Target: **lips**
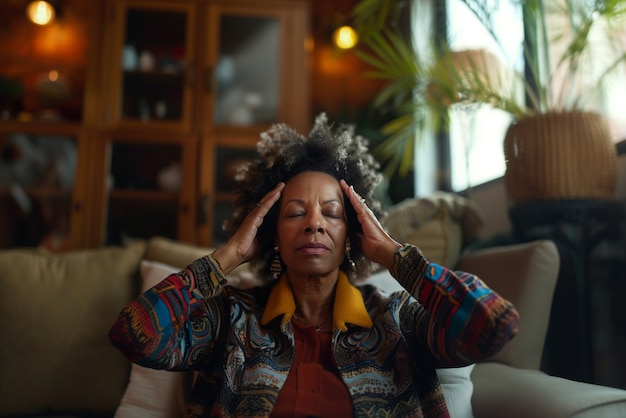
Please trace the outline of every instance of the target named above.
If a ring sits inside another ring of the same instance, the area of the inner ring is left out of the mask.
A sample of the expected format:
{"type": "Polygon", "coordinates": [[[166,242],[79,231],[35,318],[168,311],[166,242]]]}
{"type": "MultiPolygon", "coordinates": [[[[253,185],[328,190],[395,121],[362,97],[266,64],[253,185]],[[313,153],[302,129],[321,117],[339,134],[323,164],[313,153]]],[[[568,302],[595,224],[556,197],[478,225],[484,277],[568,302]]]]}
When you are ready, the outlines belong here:
{"type": "Polygon", "coordinates": [[[327,246],[321,243],[315,242],[311,242],[298,247],[298,251],[311,254],[319,254],[325,252],[329,250],[327,246]]]}

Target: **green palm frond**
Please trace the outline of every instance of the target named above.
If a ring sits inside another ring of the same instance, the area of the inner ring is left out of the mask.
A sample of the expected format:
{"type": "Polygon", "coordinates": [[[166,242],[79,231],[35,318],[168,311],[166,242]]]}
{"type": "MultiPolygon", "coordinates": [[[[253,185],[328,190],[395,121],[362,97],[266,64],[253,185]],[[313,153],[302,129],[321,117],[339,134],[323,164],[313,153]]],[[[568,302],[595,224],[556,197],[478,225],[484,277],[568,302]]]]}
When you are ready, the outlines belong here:
{"type": "Polygon", "coordinates": [[[407,113],[399,116],[383,126],[382,133],[388,136],[386,140],[373,149],[373,153],[384,163],[386,163],[385,173],[389,178],[396,172],[402,177],[406,176],[413,165],[414,152],[415,146],[415,116],[411,113],[407,113]]]}
{"type": "Polygon", "coordinates": [[[405,9],[410,0],[361,0],[353,9],[352,14],[355,26],[359,29],[360,36],[365,40],[370,36],[377,33],[381,30],[393,25],[398,21],[398,17],[405,9]]]}

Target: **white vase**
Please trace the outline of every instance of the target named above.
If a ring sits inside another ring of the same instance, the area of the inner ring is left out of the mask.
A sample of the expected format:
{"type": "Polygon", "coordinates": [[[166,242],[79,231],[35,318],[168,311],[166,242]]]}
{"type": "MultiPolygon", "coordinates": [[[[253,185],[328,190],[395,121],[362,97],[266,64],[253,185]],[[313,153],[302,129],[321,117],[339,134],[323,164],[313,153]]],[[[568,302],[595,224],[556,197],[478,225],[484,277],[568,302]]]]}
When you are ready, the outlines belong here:
{"type": "Polygon", "coordinates": [[[136,50],[134,46],[130,45],[125,45],[122,51],[122,67],[124,70],[131,71],[136,69],[138,64],[138,58],[136,50]]]}
{"type": "Polygon", "coordinates": [[[145,50],[143,51],[142,51],[139,57],[139,69],[143,71],[150,71],[154,69],[155,67],[155,60],[154,55],[149,51],[145,50]]]}

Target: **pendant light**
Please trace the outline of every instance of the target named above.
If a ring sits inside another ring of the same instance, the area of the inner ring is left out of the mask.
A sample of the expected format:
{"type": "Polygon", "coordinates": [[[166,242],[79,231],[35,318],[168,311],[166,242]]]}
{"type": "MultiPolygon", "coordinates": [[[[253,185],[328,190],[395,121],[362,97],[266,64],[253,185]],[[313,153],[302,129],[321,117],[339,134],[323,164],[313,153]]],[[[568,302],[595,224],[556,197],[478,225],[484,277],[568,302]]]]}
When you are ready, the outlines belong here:
{"type": "Polygon", "coordinates": [[[34,23],[38,25],[46,25],[54,21],[56,15],[56,11],[52,4],[47,1],[33,1],[28,4],[26,11],[28,18],[34,23]]]}

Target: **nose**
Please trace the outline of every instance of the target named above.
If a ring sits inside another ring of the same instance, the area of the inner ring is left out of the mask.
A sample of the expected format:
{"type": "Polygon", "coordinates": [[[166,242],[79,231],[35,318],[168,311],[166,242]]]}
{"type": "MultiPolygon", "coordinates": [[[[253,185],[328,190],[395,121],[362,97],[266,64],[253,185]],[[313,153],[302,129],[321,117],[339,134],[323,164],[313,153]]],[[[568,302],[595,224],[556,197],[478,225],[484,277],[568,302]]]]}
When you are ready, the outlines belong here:
{"type": "Polygon", "coordinates": [[[323,225],[323,216],[319,210],[312,210],[308,219],[307,225],[305,228],[305,232],[310,233],[315,232],[319,233],[324,232],[325,229],[323,225]]]}

